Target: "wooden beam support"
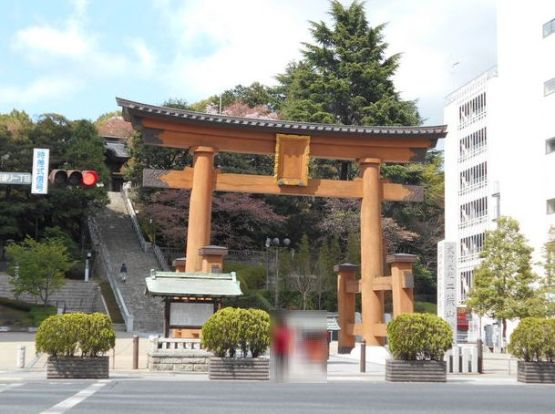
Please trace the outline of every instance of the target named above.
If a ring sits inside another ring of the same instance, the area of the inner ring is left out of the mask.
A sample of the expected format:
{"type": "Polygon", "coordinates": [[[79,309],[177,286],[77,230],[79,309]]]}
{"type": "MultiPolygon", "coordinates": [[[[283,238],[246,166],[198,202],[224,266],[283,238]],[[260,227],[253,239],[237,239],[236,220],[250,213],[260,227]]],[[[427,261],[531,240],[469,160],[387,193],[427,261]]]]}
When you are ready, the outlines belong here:
{"type": "Polygon", "coordinates": [[[377,277],[373,279],[372,289],[375,291],[379,291],[392,290],[392,283],[391,276],[386,276],[384,277],[377,277]]]}
{"type": "MultiPolygon", "coordinates": [[[[362,181],[358,179],[350,181],[315,179],[309,179],[307,187],[295,186],[279,186],[273,176],[252,175],[242,174],[223,173],[216,171],[215,191],[253,193],[304,196],[350,198],[362,198],[362,181]]],[[[183,189],[192,189],[193,169],[187,166],[183,171],[173,170],[168,171],[147,169],[143,170],[143,186],[148,187],[183,189]]],[[[383,201],[407,201],[411,202],[422,201],[423,197],[423,187],[389,183],[383,183],[383,201]]]]}
{"type": "Polygon", "coordinates": [[[387,337],[387,324],[383,323],[377,323],[373,325],[373,332],[375,336],[382,337],[387,337]]]}
{"type": "Polygon", "coordinates": [[[346,284],[346,292],[349,293],[357,294],[361,292],[360,291],[359,280],[351,280],[353,281],[348,281],[346,284]]]}

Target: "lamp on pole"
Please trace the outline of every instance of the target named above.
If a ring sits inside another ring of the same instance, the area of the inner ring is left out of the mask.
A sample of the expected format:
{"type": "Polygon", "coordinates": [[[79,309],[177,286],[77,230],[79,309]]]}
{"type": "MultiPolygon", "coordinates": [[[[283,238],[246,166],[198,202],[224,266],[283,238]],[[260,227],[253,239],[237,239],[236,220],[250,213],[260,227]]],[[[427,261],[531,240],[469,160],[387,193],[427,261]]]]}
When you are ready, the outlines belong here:
{"type": "Polygon", "coordinates": [[[85,268],[85,270],[84,281],[87,282],[89,281],[90,273],[90,262],[92,255],[92,254],[89,250],[86,255],[85,268]]]}
{"type": "Polygon", "coordinates": [[[279,256],[280,244],[287,248],[291,243],[290,239],[286,238],[281,240],[277,237],[271,238],[267,236],[265,244],[267,251],[267,280],[266,284],[268,289],[270,288],[269,277],[269,257],[268,252],[271,247],[274,249],[275,253],[274,259],[275,261],[274,288],[274,308],[277,309],[279,308],[279,256]]]}

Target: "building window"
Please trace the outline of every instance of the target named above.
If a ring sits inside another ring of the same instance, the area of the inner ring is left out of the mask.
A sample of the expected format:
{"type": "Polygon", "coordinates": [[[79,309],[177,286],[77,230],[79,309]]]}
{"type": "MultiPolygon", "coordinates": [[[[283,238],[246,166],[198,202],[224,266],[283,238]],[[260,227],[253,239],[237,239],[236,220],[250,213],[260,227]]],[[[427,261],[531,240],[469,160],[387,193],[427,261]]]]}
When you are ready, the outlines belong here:
{"type": "Polygon", "coordinates": [[[551,200],[547,200],[547,214],[554,214],[555,212],[555,199],[549,199],[551,200]]]}
{"type": "Polygon", "coordinates": [[[459,162],[461,162],[483,152],[487,146],[487,132],[486,127],[474,132],[461,138],[459,144],[459,162]]]}
{"type": "Polygon", "coordinates": [[[478,120],[484,117],[486,112],[486,94],[487,93],[483,92],[472,99],[459,106],[459,129],[462,129],[473,123],[478,120]]]}
{"type": "Polygon", "coordinates": [[[544,83],[544,96],[547,96],[555,92],[555,78],[552,78],[544,83]]]}
{"type": "Polygon", "coordinates": [[[460,249],[459,262],[465,262],[473,260],[478,259],[480,253],[483,249],[485,240],[485,233],[481,233],[460,239],[460,249]]]}
{"type": "Polygon", "coordinates": [[[461,297],[460,298],[461,302],[462,302],[466,301],[468,293],[472,287],[473,278],[474,272],[474,270],[467,270],[469,271],[464,271],[460,272],[460,293],[461,297]]]}
{"type": "Polygon", "coordinates": [[[483,197],[464,204],[460,206],[460,221],[459,228],[463,228],[482,223],[487,220],[488,210],[488,197],[483,197]]]}
{"type": "Polygon", "coordinates": [[[554,137],[547,140],[546,141],[546,154],[551,154],[549,153],[555,152],[555,137],[554,137]]]}
{"type": "Polygon", "coordinates": [[[483,187],[487,186],[487,162],[483,162],[468,169],[460,173],[459,191],[459,195],[462,195],[483,187]]]}
{"type": "Polygon", "coordinates": [[[555,19],[553,19],[543,25],[543,36],[544,38],[555,32],[555,19]]]}

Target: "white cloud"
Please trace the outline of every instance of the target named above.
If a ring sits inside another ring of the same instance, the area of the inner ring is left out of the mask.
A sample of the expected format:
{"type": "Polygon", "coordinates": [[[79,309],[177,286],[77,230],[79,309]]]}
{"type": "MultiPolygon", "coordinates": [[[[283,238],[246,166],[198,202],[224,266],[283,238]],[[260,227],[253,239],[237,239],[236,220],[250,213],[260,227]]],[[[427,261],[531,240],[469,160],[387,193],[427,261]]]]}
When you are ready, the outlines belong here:
{"type": "Polygon", "coordinates": [[[31,53],[27,57],[33,60],[37,60],[40,56],[36,56],[35,53],[49,55],[54,57],[58,56],[75,58],[79,58],[85,56],[90,51],[91,47],[90,41],[83,37],[78,28],[75,24],[71,24],[66,29],[61,30],[48,26],[32,26],[19,31],[15,37],[14,48],[25,53],[31,53]]]}
{"type": "Polygon", "coordinates": [[[26,86],[0,85],[0,107],[6,107],[10,105],[22,105],[33,104],[45,100],[58,98],[73,94],[83,87],[83,83],[77,79],[64,77],[42,77],[35,80],[26,86]]]}
{"type": "Polygon", "coordinates": [[[137,59],[136,65],[135,69],[141,74],[145,76],[151,75],[155,70],[157,63],[157,59],[154,53],[149,48],[143,40],[138,38],[128,40],[128,44],[135,54],[137,59]]]}
{"type": "MultiPolygon", "coordinates": [[[[157,0],[157,7],[161,10],[175,40],[175,54],[173,60],[167,63],[164,82],[174,95],[181,95],[191,100],[199,99],[218,93],[239,83],[246,84],[256,81],[274,85],[276,74],[283,72],[288,62],[300,58],[301,41],[312,41],[308,21],[329,21],[329,3],[321,0],[300,1],[272,0],[255,2],[244,0],[225,2],[214,0],[190,1],[185,4],[168,0],[157,0]]],[[[402,53],[401,63],[396,78],[396,84],[404,98],[436,103],[434,114],[424,114],[425,117],[440,123],[444,96],[456,87],[488,68],[495,60],[495,45],[494,0],[432,0],[410,1],[368,0],[365,5],[368,20],[371,26],[387,22],[383,39],[390,44],[387,54],[402,53]],[[453,63],[464,58],[464,62],[453,71],[453,63]]],[[[425,111],[434,105],[426,105],[425,111]]]]}
{"type": "MultiPolygon", "coordinates": [[[[87,11],[89,4],[88,0],[72,0],[73,10],[60,24],[43,24],[26,27],[15,33],[11,48],[39,69],[41,78],[27,86],[22,86],[4,89],[15,94],[20,90],[33,91],[30,96],[41,96],[41,91],[45,86],[41,80],[48,76],[46,72],[50,71],[52,77],[61,75],[90,82],[96,79],[118,78],[129,75],[148,76],[154,72],[156,64],[156,58],[142,39],[136,38],[123,43],[125,47],[118,53],[109,52],[103,49],[101,41],[105,39],[104,35],[96,33],[89,27],[87,11]]],[[[72,88],[59,88],[56,83],[48,93],[52,94],[57,90],[64,93],[70,93],[72,88]]]]}
{"type": "Polygon", "coordinates": [[[285,69],[287,63],[299,57],[300,42],[310,40],[308,29],[307,16],[311,15],[311,19],[316,20],[323,18],[328,6],[320,0],[297,2],[274,0],[259,2],[244,0],[225,2],[214,0],[194,1],[181,6],[165,1],[160,1],[158,5],[168,20],[177,45],[177,50],[173,61],[169,63],[165,82],[176,93],[186,93],[189,99],[199,99],[239,84],[248,84],[257,81],[267,84],[275,83],[274,76],[285,69]]]}

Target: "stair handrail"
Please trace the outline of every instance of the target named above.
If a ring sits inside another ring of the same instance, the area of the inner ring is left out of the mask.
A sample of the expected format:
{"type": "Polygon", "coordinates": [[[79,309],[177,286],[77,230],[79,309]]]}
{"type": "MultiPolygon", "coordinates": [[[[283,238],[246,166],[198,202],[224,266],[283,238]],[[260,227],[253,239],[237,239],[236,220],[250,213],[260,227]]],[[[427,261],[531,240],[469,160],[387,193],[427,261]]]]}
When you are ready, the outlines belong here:
{"type": "Polygon", "coordinates": [[[159,264],[163,271],[171,271],[171,269],[167,262],[167,260],[165,256],[158,245],[153,243],[152,248],[153,246],[153,251],[159,264]]]}
{"type": "Polygon", "coordinates": [[[143,251],[146,253],[151,245],[145,239],[143,235],[138,221],[137,216],[131,201],[128,194],[129,187],[131,186],[131,182],[127,182],[123,184],[120,192],[124,201],[124,205],[126,210],[128,214],[131,219],[134,230],[143,251]]]}
{"type": "Polygon", "coordinates": [[[109,253],[101,239],[95,219],[91,216],[88,216],[87,221],[90,234],[93,244],[98,252],[103,264],[105,275],[112,289],[117,303],[125,322],[127,332],[133,332],[134,316],[129,311],[126,305],[118,285],[115,281],[115,278],[112,272],[111,262],[109,253]]]}

